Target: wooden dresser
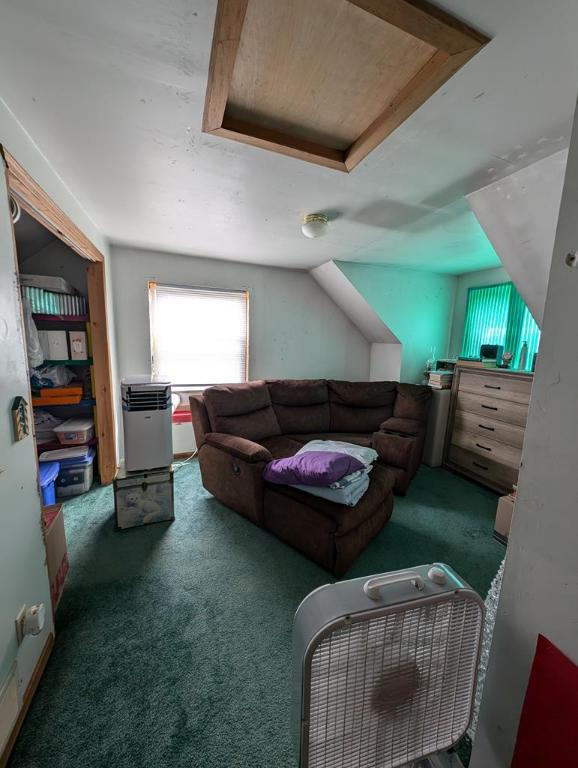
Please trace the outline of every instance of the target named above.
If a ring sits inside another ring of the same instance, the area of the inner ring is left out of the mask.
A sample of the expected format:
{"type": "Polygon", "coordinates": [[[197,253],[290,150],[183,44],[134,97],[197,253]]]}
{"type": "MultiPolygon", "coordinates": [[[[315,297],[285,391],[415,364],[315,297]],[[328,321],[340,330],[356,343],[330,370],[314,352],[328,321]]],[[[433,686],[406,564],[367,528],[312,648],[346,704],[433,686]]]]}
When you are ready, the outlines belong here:
{"type": "Polygon", "coordinates": [[[451,402],[445,446],[445,466],[459,472],[500,492],[508,493],[517,481],[533,375],[521,372],[511,372],[495,368],[490,369],[474,368],[457,365],[453,376],[451,402]]]}

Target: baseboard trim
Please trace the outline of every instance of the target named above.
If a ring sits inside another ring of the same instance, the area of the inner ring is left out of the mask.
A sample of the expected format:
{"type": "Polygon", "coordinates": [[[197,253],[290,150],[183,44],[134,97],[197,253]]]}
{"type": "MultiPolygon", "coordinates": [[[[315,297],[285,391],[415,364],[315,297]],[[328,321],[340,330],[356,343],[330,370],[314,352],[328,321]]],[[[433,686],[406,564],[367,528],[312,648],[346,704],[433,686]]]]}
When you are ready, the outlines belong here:
{"type": "Polygon", "coordinates": [[[11,753],[28,711],[33,698],[44,672],[54,646],[54,635],[51,633],[48,637],[25,692],[18,716],[4,749],[0,755],[0,768],[6,768],[11,753]]]}

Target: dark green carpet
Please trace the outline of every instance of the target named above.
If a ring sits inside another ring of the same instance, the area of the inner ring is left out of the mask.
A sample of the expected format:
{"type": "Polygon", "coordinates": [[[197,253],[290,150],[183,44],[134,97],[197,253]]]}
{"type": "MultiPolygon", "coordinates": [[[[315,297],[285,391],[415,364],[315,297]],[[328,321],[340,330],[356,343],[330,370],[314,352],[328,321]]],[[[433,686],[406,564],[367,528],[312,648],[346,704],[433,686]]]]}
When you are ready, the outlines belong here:
{"type": "MultiPolygon", "coordinates": [[[[112,489],[99,488],[65,506],[71,571],[57,616],[57,644],[13,754],[9,768],[183,768],[288,768],[294,765],[290,728],[290,637],[293,612],[306,593],[330,580],[327,573],[276,539],[220,505],[201,486],[196,461],[181,467],[175,476],[176,522],[118,532],[114,530],[112,489]]],[[[397,498],[391,522],[356,562],[348,576],[358,576],[440,560],[449,563],[484,596],[505,550],[491,538],[497,495],[446,472],[422,467],[406,498],[397,498]]]]}

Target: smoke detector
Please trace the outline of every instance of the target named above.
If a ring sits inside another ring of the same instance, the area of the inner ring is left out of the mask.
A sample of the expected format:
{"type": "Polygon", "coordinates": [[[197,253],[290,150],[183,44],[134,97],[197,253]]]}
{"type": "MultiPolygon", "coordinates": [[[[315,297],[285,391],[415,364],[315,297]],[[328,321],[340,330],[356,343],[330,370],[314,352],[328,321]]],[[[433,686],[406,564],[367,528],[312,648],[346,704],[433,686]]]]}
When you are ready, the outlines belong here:
{"type": "Polygon", "coordinates": [[[302,227],[301,227],[303,235],[309,238],[315,238],[323,236],[328,232],[328,219],[326,215],[318,213],[306,215],[303,219],[302,227]]]}

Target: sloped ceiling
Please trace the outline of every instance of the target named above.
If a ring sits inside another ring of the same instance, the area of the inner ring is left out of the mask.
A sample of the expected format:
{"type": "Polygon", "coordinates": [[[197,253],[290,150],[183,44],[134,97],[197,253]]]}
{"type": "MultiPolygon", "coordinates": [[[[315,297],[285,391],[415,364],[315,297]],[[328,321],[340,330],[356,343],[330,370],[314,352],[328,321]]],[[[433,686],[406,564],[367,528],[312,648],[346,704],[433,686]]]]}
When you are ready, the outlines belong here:
{"type": "Polygon", "coordinates": [[[578,4],[573,0],[554,0],[544,3],[521,0],[444,0],[439,5],[493,38],[491,43],[348,176],[200,132],[216,3],[212,0],[54,0],[0,0],[0,94],[103,233],[114,241],[154,248],[249,262],[311,268],[331,259],[389,264],[454,273],[498,265],[498,259],[463,196],[566,146],[578,80],[574,33],[578,25],[578,4]],[[317,211],[326,211],[332,220],[330,233],[325,239],[307,241],[298,230],[301,215],[317,211]]]}
{"type": "Polygon", "coordinates": [[[502,263],[537,322],[541,327],[544,308],[568,153],[564,149],[468,196],[469,203],[500,258],[502,263]]]}

